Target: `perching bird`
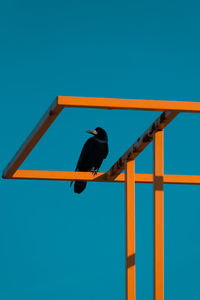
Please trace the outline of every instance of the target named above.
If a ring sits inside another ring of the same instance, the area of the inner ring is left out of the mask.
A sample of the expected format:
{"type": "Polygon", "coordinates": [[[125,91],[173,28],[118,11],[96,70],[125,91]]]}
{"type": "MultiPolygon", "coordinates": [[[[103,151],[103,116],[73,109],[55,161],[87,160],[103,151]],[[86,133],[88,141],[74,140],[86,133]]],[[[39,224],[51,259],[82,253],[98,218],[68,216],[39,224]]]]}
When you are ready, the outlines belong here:
{"type": "MultiPolygon", "coordinates": [[[[91,171],[95,175],[98,171],[101,165],[103,160],[107,157],[108,151],[108,139],[107,134],[104,129],[98,127],[94,130],[90,130],[86,132],[94,135],[94,136],[88,139],[84,145],[79,158],[75,171],[91,171]]],[[[85,181],[75,181],[74,186],[74,192],[76,193],[80,193],[85,189],[87,182],[85,181]]],[[[73,180],[70,185],[71,186],[73,182],[73,180]]]]}

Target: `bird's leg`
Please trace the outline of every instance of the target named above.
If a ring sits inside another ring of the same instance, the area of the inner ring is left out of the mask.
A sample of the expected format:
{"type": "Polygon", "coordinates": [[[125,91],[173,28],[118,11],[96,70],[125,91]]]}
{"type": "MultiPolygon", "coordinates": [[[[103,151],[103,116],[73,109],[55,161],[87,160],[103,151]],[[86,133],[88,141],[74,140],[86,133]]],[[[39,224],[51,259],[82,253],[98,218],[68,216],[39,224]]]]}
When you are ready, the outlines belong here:
{"type": "Polygon", "coordinates": [[[96,175],[98,171],[99,170],[94,168],[96,167],[92,167],[90,171],[91,171],[93,175],[96,175]]]}

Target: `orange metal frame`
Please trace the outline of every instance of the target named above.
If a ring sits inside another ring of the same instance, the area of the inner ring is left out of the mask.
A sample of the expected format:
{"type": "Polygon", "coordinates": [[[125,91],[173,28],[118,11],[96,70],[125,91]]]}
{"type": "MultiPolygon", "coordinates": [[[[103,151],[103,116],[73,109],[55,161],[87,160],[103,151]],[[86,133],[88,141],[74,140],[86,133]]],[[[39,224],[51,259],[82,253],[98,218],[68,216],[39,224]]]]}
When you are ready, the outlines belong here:
{"type": "Polygon", "coordinates": [[[8,179],[57,180],[80,180],[100,182],[125,182],[126,216],[126,244],[126,300],[136,300],[135,265],[135,183],[153,183],[154,191],[154,300],[164,300],[164,192],[163,188],[164,184],[200,184],[200,176],[196,175],[176,175],[164,174],[164,154],[163,156],[164,141],[163,137],[164,129],[180,112],[189,112],[200,113],[200,102],[194,102],[168,101],[152,100],[122,99],[75,97],[58,96],[52,104],[12,159],[3,172],[3,178],[8,179]],[[40,139],[61,112],[64,107],[76,107],[106,109],[143,110],[162,111],[162,113],[141,136],[119,159],[107,172],[94,175],[89,172],[51,171],[37,170],[24,170],[18,169],[36,145],[40,139]],[[146,147],[152,140],[154,143],[154,170],[153,174],[135,174],[135,159],[146,147]],[[121,172],[125,169],[125,173],[121,172]]]}

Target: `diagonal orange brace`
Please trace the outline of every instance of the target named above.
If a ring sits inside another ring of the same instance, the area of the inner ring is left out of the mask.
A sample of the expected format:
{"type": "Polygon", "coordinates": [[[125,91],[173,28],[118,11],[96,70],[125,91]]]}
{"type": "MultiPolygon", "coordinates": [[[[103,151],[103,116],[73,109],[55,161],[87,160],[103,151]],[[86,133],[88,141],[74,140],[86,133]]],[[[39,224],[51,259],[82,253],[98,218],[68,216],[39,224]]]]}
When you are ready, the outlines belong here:
{"type": "Polygon", "coordinates": [[[56,99],[49,108],[38,123],[30,134],[12,159],[4,170],[3,173],[2,177],[5,178],[10,178],[20,166],[33,149],[40,139],[44,134],[57,117],[61,111],[62,111],[63,107],[58,105],[57,101],[57,97],[56,99]]]}
{"type": "Polygon", "coordinates": [[[125,164],[127,159],[128,160],[134,159],[152,142],[154,133],[164,128],[176,117],[178,113],[176,112],[163,112],[152,124],[138,139],[118,160],[110,169],[107,173],[111,176],[116,176],[120,174],[124,169],[125,164]]]}

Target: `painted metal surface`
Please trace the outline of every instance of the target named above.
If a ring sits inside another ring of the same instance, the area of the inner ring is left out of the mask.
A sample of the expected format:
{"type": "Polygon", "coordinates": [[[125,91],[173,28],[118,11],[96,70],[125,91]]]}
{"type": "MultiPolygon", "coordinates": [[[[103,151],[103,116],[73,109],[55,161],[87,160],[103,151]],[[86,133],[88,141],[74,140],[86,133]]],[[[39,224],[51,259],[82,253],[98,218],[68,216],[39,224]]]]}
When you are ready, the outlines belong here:
{"type": "Polygon", "coordinates": [[[117,161],[109,170],[108,173],[111,176],[116,176],[121,173],[124,169],[125,163],[127,159],[129,160],[134,159],[152,142],[154,133],[164,128],[176,117],[178,113],[176,112],[163,112],[152,124],[137,140],[117,161]]]}
{"type": "Polygon", "coordinates": [[[3,178],[10,178],[20,166],[33,149],[40,139],[51,125],[57,117],[62,110],[64,108],[62,107],[57,105],[57,99],[56,99],[49,108],[38,123],[17,152],[4,170],[3,173],[3,178]]]}
{"type": "Polygon", "coordinates": [[[154,136],[154,180],[153,184],[154,190],[154,300],[164,300],[164,195],[163,184],[164,166],[163,143],[164,143],[163,138],[163,130],[162,130],[155,133],[154,136]]]}
{"type": "Polygon", "coordinates": [[[125,204],[126,202],[125,209],[125,214],[126,241],[125,245],[126,251],[126,300],[136,300],[136,284],[135,261],[135,160],[126,162],[125,171],[125,204]]]}
{"type": "MultiPolygon", "coordinates": [[[[85,172],[63,171],[57,171],[35,170],[17,170],[10,179],[14,179],[37,180],[52,180],[69,181],[74,180],[102,182],[125,182],[125,174],[121,173],[115,177],[110,176],[106,173],[99,172],[95,176],[90,172],[85,172]]],[[[163,181],[164,184],[181,184],[196,185],[200,185],[200,175],[178,175],[164,174],[163,181]]],[[[135,183],[153,183],[153,174],[144,174],[137,173],[135,176],[135,183]]]]}
{"type": "Polygon", "coordinates": [[[151,100],[127,99],[98,98],[78,97],[72,97],[58,96],[20,148],[3,172],[3,178],[10,179],[59,180],[81,180],[101,182],[125,182],[126,198],[126,300],[135,300],[136,295],[135,290],[136,286],[135,281],[135,183],[153,183],[154,189],[154,296],[155,300],[164,300],[164,197],[163,184],[200,184],[200,176],[196,175],[178,175],[164,174],[163,157],[163,129],[176,117],[179,112],[200,112],[200,102],[194,102],[169,101],[151,100]],[[120,158],[106,173],[98,173],[94,175],[88,172],[47,171],[43,170],[18,170],[20,166],[36,145],[40,139],[60,113],[64,107],[75,107],[90,108],[113,109],[142,110],[163,111],[161,115],[127,151],[120,158]],[[154,174],[135,174],[135,159],[146,147],[154,139],[154,174]],[[125,173],[121,172],[125,169],[125,173]]]}
{"type": "MultiPolygon", "coordinates": [[[[163,124],[169,120],[174,118],[178,112],[200,112],[200,103],[198,102],[165,101],[157,100],[124,99],[112,98],[77,97],[68,96],[58,96],[33,130],[4,170],[3,173],[3,178],[10,178],[14,173],[20,166],[32,150],[49,127],[57,117],[64,107],[79,107],[113,109],[121,109],[144,110],[149,110],[164,111],[168,112],[167,114],[163,113],[160,117],[163,124]],[[164,121],[161,119],[165,118],[164,121]]],[[[140,150],[139,154],[148,144],[148,140],[151,136],[149,138],[148,129],[143,136],[135,143],[135,147],[139,149],[132,148],[134,145],[122,156],[110,170],[109,172],[116,175],[120,173],[119,167],[121,162],[124,166],[123,159],[126,160],[127,156],[135,158],[136,156],[136,151],[140,150]],[[144,143],[145,138],[147,141],[144,143]]],[[[155,123],[160,121],[158,119],[155,123]]],[[[152,127],[150,131],[154,128],[152,127]]]]}
{"type": "MultiPolygon", "coordinates": [[[[29,136],[22,145],[11,161],[8,165],[3,172],[3,178],[10,178],[14,173],[20,166],[36,145],[40,139],[50,126],[57,117],[64,107],[58,105],[56,99],[41,119],[37,125],[29,136]]],[[[116,176],[120,174],[124,169],[124,165],[127,159],[135,159],[149,144],[153,139],[153,135],[156,131],[161,129],[165,127],[177,116],[178,112],[163,112],[152,124],[143,134],[125,153],[110,169],[107,173],[111,176],[116,176]]]]}
{"type": "Polygon", "coordinates": [[[189,112],[193,112],[200,113],[200,102],[194,102],[172,101],[154,100],[132,99],[107,98],[85,97],[62,96],[58,96],[58,105],[69,107],[95,108],[110,109],[140,110],[161,111],[168,111],[189,112]]]}

